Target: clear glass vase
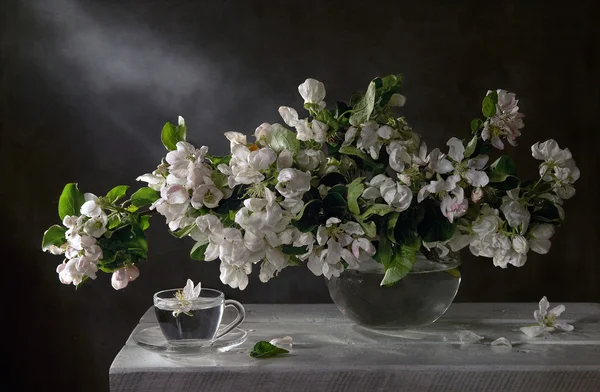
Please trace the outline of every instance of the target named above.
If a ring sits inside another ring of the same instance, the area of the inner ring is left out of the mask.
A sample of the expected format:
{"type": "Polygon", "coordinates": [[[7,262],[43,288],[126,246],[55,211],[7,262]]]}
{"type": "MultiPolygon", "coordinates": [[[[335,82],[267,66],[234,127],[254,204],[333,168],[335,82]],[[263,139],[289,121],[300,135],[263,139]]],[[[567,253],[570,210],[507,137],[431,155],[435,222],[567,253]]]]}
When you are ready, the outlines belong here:
{"type": "Polygon", "coordinates": [[[333,277],[327,282],[330,295],[341,312],[349,319],[360,326],[374,330],[402,330],[429,325],[441,317],[450,306],[457,294],[461,279],[459,270],[460,260],[456,253],[435,261],[429,260],[419,252],[413,269],[408,275],[391,287],[382,287],[380,283],[385,275],[382,264],[375,263],[364,266],[359,270],[346,270],[338,277],[333,277]]]}

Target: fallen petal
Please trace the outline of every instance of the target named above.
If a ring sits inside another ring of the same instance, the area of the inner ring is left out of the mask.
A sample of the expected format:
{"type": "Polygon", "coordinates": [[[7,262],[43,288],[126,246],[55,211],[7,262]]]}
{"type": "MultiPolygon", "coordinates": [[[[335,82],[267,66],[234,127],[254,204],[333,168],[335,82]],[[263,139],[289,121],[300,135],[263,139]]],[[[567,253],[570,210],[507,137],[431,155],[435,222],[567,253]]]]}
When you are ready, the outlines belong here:
{"type": "Polygon", "coordinates": [[[286,337],[276,338],[272,339],[269,343],[276,346],[280,348],[291,348],[293,343],[293,338],[290,336],[284,336],[286,337]]]}
{"type": "Polygon", "coordinates": [[[512,346],[511,342],[507,339],[503,337],[497,339],[491,343],[491,350],[496,353],[507,353],[511,352],[512,348],[512,346]]]}
{"type": "Polygon", "coordinates": [[[545,332],[545,327],[540,325],[537,326],[521,327],[520,330],[529,337],[535,337],[539,336],[545,332]]]}
{"type": "Polygon", "coordinates": [[[566,323],[566,322],[559,321],[555,323],[555,326],[556,328],[566,332],[569,332],[574,330],[574,326],[571,325],[566,323]]]}
{"type": "Polygon", "coordinates": [[[511,347],[512,349],[512,344],[508,339],[504,337],[501,337],[491,342],[491,346],[504,346],[511,347]]]}
{"type": "Polygon", "coordinates": [[[480,336],[473,332],[468,330],[463,330],[459,332],[459,339],[463,344],[467,344],[476,343],[484,339],[484,337],[480,336]]]}

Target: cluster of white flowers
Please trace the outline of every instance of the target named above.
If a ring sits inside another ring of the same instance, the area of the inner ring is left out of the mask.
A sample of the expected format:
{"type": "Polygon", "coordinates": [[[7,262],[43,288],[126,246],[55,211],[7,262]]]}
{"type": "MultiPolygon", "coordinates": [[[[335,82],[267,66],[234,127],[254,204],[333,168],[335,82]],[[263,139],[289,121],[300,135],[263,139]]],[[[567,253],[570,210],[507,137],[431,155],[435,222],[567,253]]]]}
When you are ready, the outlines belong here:
{"type": "MultiPolygon", "coordinates": [[[[327,138],[327,132],[328,128],[327,124],[315,119],[309,122],[307,119],[299,119],[299,115],[295,109],[283,106],[279,108],[279,112],[282,118],[287,125],[296,129],[297,133],[297,139],[301,141],[314,141],[318,143],[324,143],[327,138]]],[[[323,83],[313,79],[308,79],[297,88],[305,102],[305,106],[309,107],[314,106],[321,109],[326,106],[324,99],[326,95],[326,91],[323,83]]]]}
{"type": "Polygon", "coordinates": [[[224,157],[208,156],[208,146],[198,148],[186,141],[187,127],[181,116],[178,125],[166,124],[161,138],[169,152],[154,172],[136,178],[149,186],[118,206],[111,203],[124,195],[123,186],[114,188],[102,201],[87,193],[79,217],[66,216],[63,223],[68,230],[56,226],[43,241],[42,249],[68,257],[57,269],[61,282],[79,284],[87,277],[94,279],[99,268],[113,272],[111,283],[116,290],[125,287],[140,274],[135,264],[147,256],[146,237],[132,234],[148,227],[147,217],[137,209],[146,206],[164,216],[171,232],[178,238],[189,236],[196,241],[190,257],[199,260],[220,260],[221,282],[243,290],[256,263],[260,267],[259,280],[266,282],[288,266],[304,261],[314,274],[337,278],[346,268],[356,269],[375,262],[376,246],[383,251],[376,259],[386,267],[386,285],[403,278],[403,273],[387,273],[392,263],[404,263],[402,271],[409,271],[419,250],[435,250],[443,256],[466,247],[475,255],[491,258],[497,267],[524,266],[529,251],[548,253],[555,225],[564,219],[563,200],[575,195],[574,182],[581,176],[569,150],[560,148],[554,139],[532,145],[532,155],[540,161],[540,179],[533,184],[519,181],[514,163],[506,155],[488,166],[490,145],[503,150],[505,139],[513,146],[524,125],[515,94],[503,90],[489,91],[481,109],[486,119],[471,122],[472,136],[466,141],[453,137],[447,141],[447,153],[437,148],[430,151],[404,119],[391,110],[407,102],[400,93],[402,75],[391,75],[373,80],[364,94],[351,101],[351,107],[339,103],[334,111],[326,109],[324,84],[311,78],[297,87],[309,116],[303,119],[293,107],[281,106],[278,111],[285,125],[264,123],[256,128],[253,142],[239,132],[226,132],[231,154],[224,157]],[[121,223],[121,215],[132,214],[123,225],[131,225],[131,247],[117,256],[101,237],[119,237],[105,234],[109,220],[102,207],[117,214],[118,221],[111,216],[111,231],[121,223]],[[54,245],[64,232],[67,242],[59,247],[54,245]],[[101,244],[109,257],[103,262],[101,244]]]}
{"type": "Polygon", "coordinates": [[[374,201],[380,198],[383,198],[387,204],[395,208],[397,212],[405,211],[411,204],[413,196],[411,189],[407,186],[402,184],[383,174],[379,174],[371,179],[368,184],[369,185],[363,192],[362,197],[367,200],[372,200],[374,201]]]}
{"type": "Polygon", "coordinates": [[[499,211],[488,206],[483,206],[479,218],[473,223],[472,228],[473,233],[469,248],[472,254],[493,259],[494,265],[502,268],[506,268],[510,264],[517,267],[524,265],[527,259],[527,254],[530,247],[527,240],[523,235],[510,232],[504,229],[504,221],[499,215],[499,211]]]}
{"type": "Polygon", "coordinates": [[[66,260],[57,267],[60,283],[78,285],[87,277],[95,280],[98,269],[97,263],[103,256],[102,250],[97,243],[97,238],[101,237],[107,230],[106,226],[108,221],[108,218],[100,206],[96,196],[88,192],[84,196],[86,201],[82,206],[80,210],[82,215],[78,216],[65,216],[63,220],[63,224],[67,229],[65,233],[66,243],[59,247],[55,246],[50,247],[49,251],[54,254],[65,254],[66,260]]]}
{"type": "Polygon", "coordinates": [[[447,155],[441,153],[438,149],[434,149],[426,158],[426,147],[420,149],[419,156],[412,156],[411,160],[427,167],[431,172],[439,174],[448,174],[448,178],[433,180],[419,189],[418,198],[419,203],[429,196],[433,194],[441,199],[440,208],[444,216],[451,222],[465,215],[469,206],[469,202],[465,195],[465,191],[461,184],[469,185],[478,189],[486,186],[489,182],[488,175],[483,171],[489,159],[488,155],[479,155],[470,159],[464,159],[465,149],[461,140],[453,137],[447,143],[449,150],[447,155]]]}
{"type": "MultiPolygon", "coordinates": [[[[80,209],[81,216],[65,216],[62,223],[67,229],[65,233],[66,242],[59,247],[53,245],[48,248],[49,252],[56,255],[65,255],[66,260],[56,268],[61,283],[79,285],[87,278],[96,279],[96,273],[98,269],[98,263],[103,257],[103,252],[97,241],[101,237],[107,232],[108,217],[101,206],[98,197],[90,193],[84,194],[85,202],[80,209]]],[[[112,272],[111,283],[114,289],[118,290],[124,288],[139,276],[139,269],[134,265],[126,265],[112,272]]]]}
{"type": "Polygon", "coordinates": [[[317,276],[323,275],[329,279],[333,276],[339,276],[344,269],[342,260],[346,262],[350,268],[358,268],[360,262],[371,260],[376,251],[372,243],[364,237],[364,232],[358,223],[354,222],[343,222],[337,218],[329,218],[324,225],[319,226],[317,233],[317,242],[318,246],[314,246],[309,253],[301,257],[301,259],[308,259],[307,267],[317,276]]]}
{"type": "Polygon", "coordinates": [[[537,143],[532,146],[532,154],[535,159],[544,161],[540,166],[540,177],[545,181],[551,183],[554,191],[561,199],[570,199],[576,193],[572,184],[580,178],[580,172],[576,165],[571,153],[568,148],[561,150],[556,141],[551,139],[542,143],[537,143]]]}
{"type": "MultiPolygon", "coordinates": [[[[174,231],[193,224],[195,219],[193,215],[194,211],[203,207],[212,208],[216,207],[222,199],[228,197],[232,191],[228,188],[218,188],[213,180],[213,171],[205,160],[209,148],[205,146],[198,149],[183,140],[176,144],[177,149],[168,153],[165,158],[166,164],[161,164],[153,173],[140,176],[136,180],[147,182],[149,187],[160,192],[160,198],[149,208],[154,209],[165,217],[170,230],[174,231]]],[[[179,117],[180,126],[185,125],[184,119],[179,117]]]]}
{"type": "MultiPolygon", "coordinates": [[[[518,101],[515,94],[500,89],[496,91],[498,97],[498,101],[496,105],[496,113],[493,117],[488,119],[484,124],[484,128],[482,132],[482,139],[490,141],[492,145],[501,150],[505,147],[501,138],[504,136],[511,145],[516,146],[516,138],[521,135],[520,129],[524,127],[523,119],[524,115],[519,112],[518,101]]],[[[487,96],[493,92],[488,91],[487,96]]]]}

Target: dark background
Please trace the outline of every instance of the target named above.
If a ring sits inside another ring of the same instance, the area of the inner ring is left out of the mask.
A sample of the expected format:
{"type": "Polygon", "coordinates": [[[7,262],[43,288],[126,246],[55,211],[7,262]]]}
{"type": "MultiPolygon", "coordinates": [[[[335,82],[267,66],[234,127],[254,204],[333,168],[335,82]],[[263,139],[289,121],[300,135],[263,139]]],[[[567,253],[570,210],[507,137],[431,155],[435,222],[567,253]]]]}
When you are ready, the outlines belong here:
{"type": "Polygon", "coordinates": [[[450,136],[467,136],[471,119],[479,115],[481,99],[488,89],[502,88],[518,93],[526,124],[519,148],[506,148],[515,158],[522,176],[537,177],[537,161],[531,159],[529,145],[551,138],[570,148],[581,170],[577,196],[566,204],[567,220],[554,239],[550,255],[531,254],[524,268],[495,269],[490,260],[464,256],[463,283],[457,301],[537,301],[545,294],[552,301],[600,302],[600,268],[598,258],[599,95],[597,22],[592,2],[570,2],[558,8],[544,3],[464,1],[453,2],[301,1],[122,1],[39,0],[2,3],[1,161],[3,293],[9,312],[2,312],[3,336],[10,341],[3,353],[10,363],[0,384],[88,391],[108,389],[108,367],[143,312],[151,305],[151,294],[160,289],[181,286],[188,276],[245,303],[330,302],[323,278],[315,277],[305,268],[289,268],[268,284],[260,284],[256,273],[243,293],[223,286],[218,279],[218,263],[193,262],[187,257],[191,242],[177,240],[168,234],[162,217],[155,217],[149,233],[150,259],[141,265],[141,277],[122,292],[112,290],[108,274],[77,290],[60,284],[54,271],[62,258],[40,252],[41,233],[57,221],[57,199],[65,182],[78,182],[82,190],[102,195],[117,183],[135,186],[135,176],[152,171],[165,153],[159,138],[162,125],[182,114],[187,120],[191,142],[210,146],[213,153],[225,153],[229,146],[221,133],[230,130],[251,134],[259,123],[280,121],[276,110],[281,104],[301,108],[297,87],[307,76],[319,79],[327,85],[327,101],[344,100],[376,76],[401,72],[405,75],[407,103],[404,112],[416,131],[422,134],[430,147],[442,146],[450,136]]]}

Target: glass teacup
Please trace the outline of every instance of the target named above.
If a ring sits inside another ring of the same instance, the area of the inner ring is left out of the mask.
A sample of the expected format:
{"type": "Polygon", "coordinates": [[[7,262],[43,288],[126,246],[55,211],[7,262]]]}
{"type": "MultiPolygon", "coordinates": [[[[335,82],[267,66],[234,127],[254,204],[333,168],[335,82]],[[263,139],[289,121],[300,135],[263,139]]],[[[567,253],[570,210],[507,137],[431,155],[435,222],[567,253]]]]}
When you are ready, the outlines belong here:
{"type": "Polygon", "coordinates": [[[242,304],[234,300],[225,300],[223,293],[215,289],[202,288],[199,297],[187,300],[177,298],[175,294],[182,289],[163,290],[154,294],[154,307],[157,319],[163,334],[168,342],[175,345],[209,345],[214,341],[224,336],[242,323],[245,317],[245,310],[242,304]],[[237,311],[237,316],[235,320],[219,331],[220,325],[225,307],[234,307],[237,311]]]}

